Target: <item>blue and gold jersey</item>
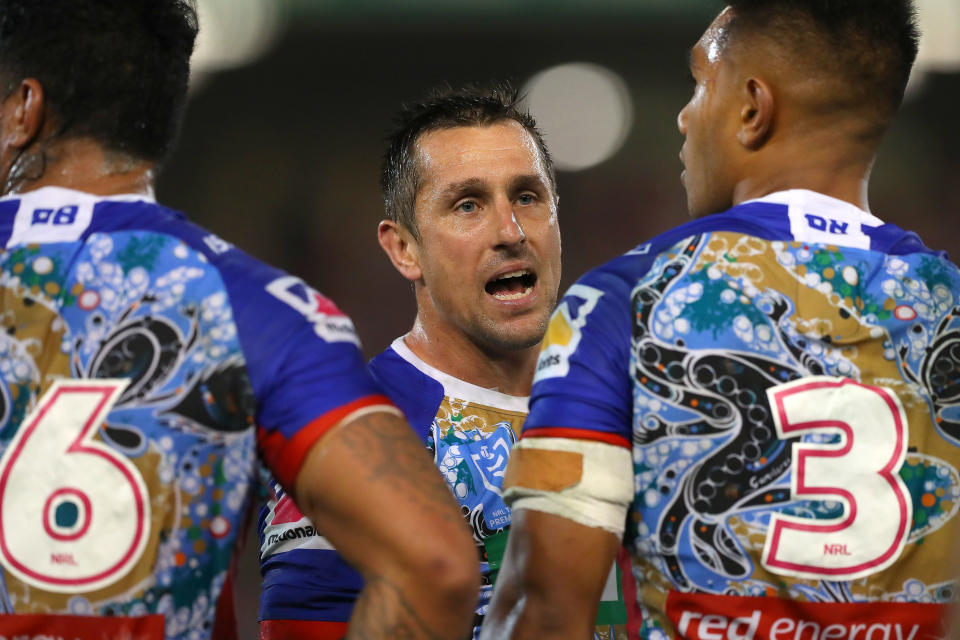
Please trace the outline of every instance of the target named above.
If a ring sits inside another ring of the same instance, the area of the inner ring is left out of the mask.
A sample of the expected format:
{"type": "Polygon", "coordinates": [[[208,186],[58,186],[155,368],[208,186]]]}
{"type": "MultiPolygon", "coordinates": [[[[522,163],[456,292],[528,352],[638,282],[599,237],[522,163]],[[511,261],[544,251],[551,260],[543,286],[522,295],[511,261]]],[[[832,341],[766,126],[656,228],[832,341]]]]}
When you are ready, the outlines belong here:
{"type": "Polygon", "coordinates": [[[60,188],[45,188],[0,202],[0,389],[0,636],[44,635],[83,639],[104,637],[206,639],[230,628],[229,616],[217,616],[236,540],[249,505],[258,448],[283,485],[291,487],[308,449],[329,427],[359,408],[388,403],[364,365],[352,324],[332,303],[298,279],[256,261],[173,211],[140,196],[103,198],[60,188]]]}
{"type": "Polygon", "coordinates": [[[629,625],[631,638],[847,639],[940,637],[946,603],[955,600],[959,576],[953,558],[960,532],[956,515],[960,500],[960,274],[943,254],[926,249],[917,237],[845,203],[808,191],[790,190],[679,227],[587,274],[567,292],[553,317],[541,355],[523,436],[556,436],[594,440],[633,449],[635,497],[628,514],[626,539],[639,589],[629,625]]]}
{"type": "MultiPolygon", "coordinates": [[[[399,337],[391,347],[371,361],[370,369],[387,394],[405,414],[414,430],[426,444],[473,534],[479,558],[482,584],[476,611],[474,637],[478,633],[487,610],[512,519],[502,497],[502,485],[511,447],[516,441],[526,415],[528,398],[508,395],[459,380],[420,360],[399,337]]],[[[261,570],[264,580],[260,613],[261,621],[284,620],[347,623],[362,585],[362,576],[351,568],[280,489],[260,511],[261,570]]],[[[625,613],[622,590],[615,568],[604,592],[604,623],[597,628],[597,639],[616,640],[624,636],[625,613]]],[[[301,625],[304,637],[340,637],[344,627],[331,625],[301,625]]],[[[267,622],[267,638],[275,633],[267,622]]]]}

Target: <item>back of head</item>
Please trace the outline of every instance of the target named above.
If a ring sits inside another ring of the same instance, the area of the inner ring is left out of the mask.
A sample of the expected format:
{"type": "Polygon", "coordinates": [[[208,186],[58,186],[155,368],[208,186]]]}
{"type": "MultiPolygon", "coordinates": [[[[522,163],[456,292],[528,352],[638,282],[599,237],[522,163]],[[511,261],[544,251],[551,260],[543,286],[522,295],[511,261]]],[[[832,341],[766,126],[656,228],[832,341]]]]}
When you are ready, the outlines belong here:
{"type": "Polygon", "coordinates": [[[726,0],[734,13],[727,30],[727,42],[739,49],[738,54],[749,58],[752,44],[761,39],[771,46],[764,48],[766,53],[772,51],[800,75],[816,79],[822,85],[816,90],[820,99],[814,107],[825,110],[851,109],[873,124],[875,133],[882,133],[900,105],[918,49],[919,34],[912,0],[726,0]]]}
{"type": "Polygon", "coordinates": [[[161,162],[171,150],[177,134],[188,87],[189,62],[197,32],[197,22],[192,0],[0,0],[0,87],[7,96],[25,78],[36,78],[43,87],[46,103],[55,124],[57,137],[91,137],[108,149],[149,161],[161,162]]]}
{"type": "Polygon", "coordinates": [[[431,131],[459,127],[486,126],[510,120],[518,122],[531,136],[536,144],[550,180],[554,196],[557,194],[555,173],[551,157],[533,117],[519,105],[519,92],[508,83],[495,83],[486,86],[468,85],[454,89],[449,86],[436,87],[422,100],[404,106],[395,118],[395,130],[388,136],[381,176],[381,183],[387,216],[418,236],[414,213],[414,205],[420,182],[416,145],[421,136],[431,131]]]}

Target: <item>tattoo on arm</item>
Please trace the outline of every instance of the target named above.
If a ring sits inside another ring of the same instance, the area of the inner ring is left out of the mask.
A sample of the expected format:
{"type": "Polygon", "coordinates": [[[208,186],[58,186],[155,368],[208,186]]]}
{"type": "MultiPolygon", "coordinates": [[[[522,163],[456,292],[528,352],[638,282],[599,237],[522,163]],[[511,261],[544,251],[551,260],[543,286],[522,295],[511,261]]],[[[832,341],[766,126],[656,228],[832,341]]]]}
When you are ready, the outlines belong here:
{"type": "Polygon", "coordinates": [[[428,511],[439,511],[445,520],[463,522],[458,510],[452,495],[429,456],[426,448],[397,417],[386,413],[374,413],[363,417],[345,427],[342,439],[344,445],[369,461],[365,468],[370,480],[385,481],[396,487],[406,496],[413,499],[428,511]]]}
{"type": "Polygon", "coordinates": [[[350,625],[347,640],[373,640],[383,638],[389,638],[399,640],[444,640],[444,636],[437,635],[428,628],[418,614],[405,599],[399,587],[380,576],[371,576],[366,579],[364,592],[356,603],[350,625]]]}

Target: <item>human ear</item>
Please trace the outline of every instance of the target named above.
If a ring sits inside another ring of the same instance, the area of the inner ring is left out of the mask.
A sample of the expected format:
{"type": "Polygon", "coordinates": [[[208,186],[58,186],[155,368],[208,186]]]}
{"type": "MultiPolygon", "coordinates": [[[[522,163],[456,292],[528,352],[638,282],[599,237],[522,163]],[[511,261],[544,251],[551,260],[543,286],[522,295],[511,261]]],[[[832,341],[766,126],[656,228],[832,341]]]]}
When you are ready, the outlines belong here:
{"type": "Polygon", "coordinates": [[[391,261],[393,265],[402,276],[412,282],[419,280],[423,276],[419,263],[419,247],[409,230],[391,220],[382,220],[378,226],[378,242],[391,261]]]}
{"type": "Polygon", "coordinates": [[[20,150],[30,145],[38,136],[44,124],[46,106],[44,90],[39,81],[33,78],[25,78],[19,85],[3,102],[1,109],[3,113],[2,143],[6,147],[20,150]]]}
{"type": "Polygon", "coordinates": [[[770,85],[758,78],[752,77],[746,81],[744,88],[745,101],[740,114],[740,127],[737,133],[737,138],[741,145],[749,150],[754,151],[760,148],[766,143],[773,131],[774,119],[776,102],[770,85]]]}

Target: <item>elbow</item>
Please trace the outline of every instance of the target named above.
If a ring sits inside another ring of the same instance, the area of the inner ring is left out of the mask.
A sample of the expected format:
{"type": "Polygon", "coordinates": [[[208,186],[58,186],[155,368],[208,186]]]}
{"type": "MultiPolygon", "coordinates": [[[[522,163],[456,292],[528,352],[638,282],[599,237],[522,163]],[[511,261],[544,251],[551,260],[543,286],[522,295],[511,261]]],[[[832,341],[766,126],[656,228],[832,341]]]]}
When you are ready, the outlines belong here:
{"type": "Polygon", "coordinates": [[[477,548],[468,529],[461,520],[455,526],[439,528],[431,531],[432,535],[424,536],[416,564],[416,569],[420,576],[421,584],[428,585],[433,598],[437,605],[441,605],[457,617],[462,616],[464,620],[472,619],[479,598],[480,584],[479,558],[477,548]]]}
{"type": "Polygon", "coordinates": [[[479,599],[480,579],[478,551],[469,532],[462,521],[451,523],[457,526],[440,526],[419,531],[401,548],[394,548],[394,552],[378,556],[376,562],[367,562],[365,569],[360,569],[366,579],[377,577],[386,578],[395,584],[403,594],[405,600],[416,608],[422,605],[443,612],[448,621],[471,621],[479,599]]]}
{"type": "Polygon", "coordinates": [[[472,617],[478,601],[481,581],[480,580],[478,553],[472,541],[468,539],[470,545],[441,546],[425,560],[423,567],[425,575],[436,598],[452,611],[460,611],[465,618],[472,617]]]}

